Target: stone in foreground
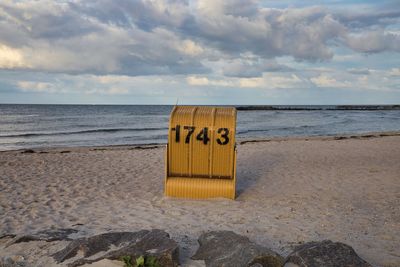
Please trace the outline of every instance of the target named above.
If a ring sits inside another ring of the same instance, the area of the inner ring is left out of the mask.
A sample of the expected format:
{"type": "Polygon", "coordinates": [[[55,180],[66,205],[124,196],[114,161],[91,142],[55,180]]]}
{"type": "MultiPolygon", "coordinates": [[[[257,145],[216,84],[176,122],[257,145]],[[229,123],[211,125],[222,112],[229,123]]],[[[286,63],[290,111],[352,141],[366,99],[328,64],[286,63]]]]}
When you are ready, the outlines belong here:
{"type": "Polygon", "coordinates": [[[250,241],[247,237],[239,235],[231,231],[213,231],[202,234],[198,239],[200,246],[196,253],[192,258],[195,260],[205,260],[206,266],[211,267],[220,267],[224,266],[228,267],[248,267],[252,266],[273,267],[282,267],[284,260],[281,256],[267,248],[261,246],[250,241]]]}
{"type": "Polygon", "coordinates": [[[356,253],[353,248],[345,244],[338,242],[333,242],[329,240],[318,242],[310,242],[297,247],[287,258],[284,267],[372,267],[371,265],[359,257],[356,253]]]}
{"type": "Polygon", "coordinates": [[[140,256],[151,256],[156,258],[160,266],[171,267],[178,266],[179,260],[179,250],[178,245],[174,240],[169,237],[169,234],[161,230],[143,230],[136,232],[120,232],[106,233],[86,238],[80,238],[73,241],[64,249],[54,254],[53,257],[58,263],[65,263],[68,267],[73,267],[85,264],[99,261],[103,259],[118,260],[125,256],[130,256],[133,261],[140,256]]]}

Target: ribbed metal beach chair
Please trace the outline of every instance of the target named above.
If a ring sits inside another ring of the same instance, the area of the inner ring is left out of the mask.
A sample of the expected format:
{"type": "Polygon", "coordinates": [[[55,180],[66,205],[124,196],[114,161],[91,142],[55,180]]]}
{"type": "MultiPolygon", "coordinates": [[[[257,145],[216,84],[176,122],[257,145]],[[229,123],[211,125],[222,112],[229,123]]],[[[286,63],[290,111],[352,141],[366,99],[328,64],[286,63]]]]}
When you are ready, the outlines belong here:
{"type": "Polygon", "coordinates": [[[235,198],[236,177],[236,147],[235,142],[236,120],[236,109],[231,107],[180,106],[175,106],[170,117],[168,143],[165,158],[166,162],[165,189],[165,195],[173,197],[192,198],[204,198],[223,197],[233,199],[235,198]]]}

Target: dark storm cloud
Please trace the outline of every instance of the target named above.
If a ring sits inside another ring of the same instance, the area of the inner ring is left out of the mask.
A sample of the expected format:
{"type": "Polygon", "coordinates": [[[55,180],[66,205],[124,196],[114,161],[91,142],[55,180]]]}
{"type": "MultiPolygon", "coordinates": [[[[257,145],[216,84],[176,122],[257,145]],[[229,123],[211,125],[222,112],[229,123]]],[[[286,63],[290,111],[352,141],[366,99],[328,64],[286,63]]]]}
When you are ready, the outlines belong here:
{"type": "Polygon", "coordinates": [[[265,71],[285,70],[285,67],[272,62],[275,57],[290,56],[300,61],[322,61],[331,59],[333,55],[332,46],[344,46],[361,53],[377,53],[385,51],[400,51],[400,38],[398,34],[384,32],[386,27],[400,22],[400,10],[396,9],[389,10],[367,11],[357,14],[341,13],[320,7],[277,9],[261,7],[257,1],[214,1],[208,0],[198,1],[160,0],[156,1],[101,0],[91,1],[56,2],[52,1],[4,1],[0,3],[0,46],[4,53],[17,55],[18,61],[12,62],[12,58],[0,59],[0,68],[25,68],[34,70],[71,73],[118,74],[133,75],[206,73],[210,71],[206,66],[206,62],[221,60],[226,62],[221,71],[227,76],[250,77],[260,76],[265,71]],[[251,64],[242,57],[247,53],[258,59],[251,64]]]}

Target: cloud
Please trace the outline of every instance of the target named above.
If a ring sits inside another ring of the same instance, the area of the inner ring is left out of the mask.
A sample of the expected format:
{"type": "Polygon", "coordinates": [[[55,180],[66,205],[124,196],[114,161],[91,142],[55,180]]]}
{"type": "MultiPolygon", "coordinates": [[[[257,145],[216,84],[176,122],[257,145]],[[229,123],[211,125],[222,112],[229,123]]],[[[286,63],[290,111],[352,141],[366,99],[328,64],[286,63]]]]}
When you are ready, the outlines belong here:
{"type": "Polygon", "coordinates": [[[202,47],[191,40],[185,40],[181,43],[183,44],[179,44],[178,49],[181,52],[186,55],[192,56],[196,56],[201,55],[204,51],[204,49],[202,47]]]}
{"type": "Polygon", "coordinates": [[[304,88],[306,85],[305,81],[297,76],[296,74],[280,75],[275,75],[271,73],[268,73],[263,75],[264,83],[266,88],[304,88]]]}
{"type": "Polygon", "coordinates": [[[224,75],[230,77],[243,77],[247,78],[254,77],[260,77],[265,72],[285,71],[289,71],[290,69],[289,67],[279,64],[274,60],[260,60],[257,58],[245,58],[241,59],[235,59],[227,62],[227,63],[222,69],[224,75]]]}
{"type": "Polygon", "coordinates": [[[352,28],[364,28],[378,25],[380,26],[384,26],[398,23],[400,15],[400,10],[398,10],[398,6],[394,5],[395,6],[388,6],[386,10],[376,10],[376,8],[370,9],[369,10],[365,8],[358,10],[351,9],[351,11],[343,10],[342,9],[340,13],[336,13],[335,16],[339,21],[347,27],[352,28]]]}
{"type": "Polygon", "coordinates": [[[308,80],[317,87],[321,88],[325,88],[344,89],[347,91],[357,91],[365,93],[368,91],[387,92],[397,92],[398,84],[394,79],[388,79],[388,74],[390,77],[390,70],[369,70],[368,74],[363,74],[363,69],[358,70],[354,73],[348,71],[339,71],[337,70],[330,73],[323,73],[317,76],[312,77],[308,80]]]}
{"type": "Polygon", "coordinates": [[[248,88],[261,87],[265,85],[265,80],[262,78],[243,78],[239,80],[239,86],[244,88],[248,88]]]}
{"type": "Polygon", "coordinates": [[[130,91],[126,88],[113,87],[111,88],[106,92],[109,94],[115,95],[118,94],[128,94],[129,92],[130,91]]]}
{"type": "Polygon", "coordinates": [[[310,81],[318,87],[326,87],[335,88],[346,87],[350,86],[350,83],[347,81],[339,81],[332,77],[324,74],[322,74],[316,77],[310,78],[310,81]]]}
{"type": "Polygon", "coordinates": [[[400,68],[392,68],[389,73],[390,76],[400,76],[400,68]]]}
{"type": "Polygon", "coordinates": [[[203,8],[204,1],[200,1],[195,16],[195,23],[188,26],[185,32],[190,35],[195,35],[208,42],[208,44],[223,52],[237,55],[241,53],[250,52],[264,58],[271,58],[284,55],[290,55],[299,60],[321,60],[332,58],[332,53],[328,46],[328,42],[333,40],[346,30],[343,26],[321,8],[287,9],[282,10],[261,8],[257,7],[255,3],[253,8],[254,12],[247,12],[249,16],[237,16],[233,15],[240,11],[240,4],[235,7],[230,6],[220,5],[216,8],[212,5],[204,5],[209,8],[203,8]]]}
{"type": "Polygon", "coordinates": [[[255,0],[243,1],[238,0],[222,1],[201,0],[197,1],[173,0],[132,1],[128,0],[114,1],[110,0],[61,2],[55,1],[19,1],[5,0],[0,3],[0,69],[27,69],[40,72],[53,72],[73,74],[118,75],[136,76],[145,75],[192,75],[221,74],[230,77],[248,78],[261,77],[266,72],[285,71],[289,68],[277,63],[276,58],[288,56],[300,62],[319,62],[334,59],[336,47],[349,48],[356,52],[365,53],[400,52],[400,36],[387,27],[400,24],[400,10],[368,9],[361,12],[347,12],[318,6],[299,8],[267,8],[255,0]],[[209,64],[220,60],[219,69],[209,69],[209,64]]]}
{"type": "Polygon", "coordinates": [[[210,83],[211,82],[207,79],[209,78],[203,77],[190,76],[186,78],[188,85],[200,86],[209,85],[210,83]]]}
{"type": "Polygon", "coordinates": [[[224,79],[209,79],[205,77],[190,76],[186,78],[187,84],[194,86],[216,86],[221,87],[244,88],[264,88],[268,89],[275,88],[292,88],[298,86],[304,81],[294,74],[285,76],[268,73],[269,74],[263,74],[262,77],[241,78],[235,77],[228,77],[224,79]]]}
{"type": "Polygon", "coordinates": [[[85,91],[84,93],[88,95],[96,94],[105,95],[124,95],[129,94],[129,92],[128,88],[118,87],[113,87],[109,88],[93,88],[85,91]]]}
{"type": "Polygon", "coordinates": [[[0,43],[0,68],[7,69],[21,68],[28,67],[28,65],[24,61],[23,56],[20,50],[13,48],[7,46],[0,43]]]}
{"type": "Polygon", "coordinates": [[[332,61],[337,62],[344,62],[359,61],[362,56],[359,54],[337,54],[333,57],[332,61]]]}
{"type": "MultiPolygon", "coordinates": [[[[310,66],[287,72],[265,72],[261,77],[228,77],[217,75],[178,75],[158,76],[100,75],[80,75],[50,74],[25,71],[0,71],[0,98],[3,103],[14,89],[15,103],[22,100],[39,103],[45,99],[52,99],[58,103],[113,103],[136,104],[144,103],[175,104],[178,97],[181,104],[262,104],[270,103],[281,104],[293,103],[302,104],[318,103],[331,104],[344,99],[349,103],[359,103],[360,96],[368,98],[370,103],[377,103],[376,97],[383,96],[379,102],[390,103],[399,99],[399,70],[395,68],[370,69],[369,75],[349,73],[349,69],[340,69],[310,66]],[[340,99],[334,98],[340,93],[340,99]],[[321,94],[326,101],[321,100],[321,94]],[[12,90],[7,92],[7,88],[12,90]],[[37,97],[32,97],[33,93],[37,97]]],[[[363,63],[359,65],[367,65],[363,63]]]]}
{"type": "Polygon", "coordinates": [[[17,84],[17,85],[22,91],[27,92],[39,92],[54,93],[58,91],[56,87],[52,84],[47,82],[41,82],[23,81],[19,81],[17,84]]]}
{"type": "Polygon", "coordinates": [[[194,86],[207,86],[209,85],[214,86],[227,87],[232,86],[230,87],[235,86],[234,82],[227,79],[223,80],[224,79],[213,79],[211,80],[206,77],[188,76],[186,79],[187,84],[194,86]]]}
{"type": "MultiPolygon", "coordinates": [[[[0,41],[12,49],[18,49],[20,56],[25,59],[26,63],[32,70],[58,72],[76,74],[80,73],[142,75],[159,74],[170,74],[203,73],[208,71],[197,58],[204,51],[195,41],[185,38],[161,25],[149,31],[143,30],[137,24],[127,25],[120,25],[115,14],[100,12],[104,8],[101,3],[111,5],[112,0],[89,4],[92,14],[86,13],[89,5],[82,2],[67,3],[26,1],[16,4],[10,1],[0,3],[0,19],[4,23],[0,23],[0,29],[5,29],[6,34],[0,36],[0,41]],[[13,29],[13,33],[10,32],[7,28],[13,29]],[[106,15],[111,16],[105,20],[106,15]]],[[[22,68],[17,64],[12,64],[12,68],[22,68]]]]}
{"type": "Polygon", "coordinates": [[[351,34],[346,37],[346,44],[351,48],[356,51],[367,53],[377,53],[385,51],[389,51],[400,52],[400,35],[392,33],[386,33],[382,28],[378,30],[370,31],[357,34],[351,34]]]}
{"type": "Polygon", "coordinates": [[[348,69],[347,71],[352,74],[361,75],[368,75],[370,74],[370,70],[368,69],[363,68],[359,69],[355,68],[350,68],[352,69],[348,69]]]}

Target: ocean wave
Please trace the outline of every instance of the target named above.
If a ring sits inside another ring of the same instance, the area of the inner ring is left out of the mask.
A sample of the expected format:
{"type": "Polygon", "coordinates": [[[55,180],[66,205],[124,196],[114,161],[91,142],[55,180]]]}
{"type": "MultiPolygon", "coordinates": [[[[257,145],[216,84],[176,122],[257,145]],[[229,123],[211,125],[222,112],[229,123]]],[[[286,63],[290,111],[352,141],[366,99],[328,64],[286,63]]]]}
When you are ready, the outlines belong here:
{"type": "Polygon", "coordinates": [[[273,127],[265,129],[255,129],[239,130],[238,129],[237,134],[244,134],[254,132],[263,132],[280,131],[284,131],[300,129],[318,127],[322,125],[301,125],[299,126],[293,126],[277,127],[273,127]]]}
{"type": "Polygon", "coordinates": [[[125,132],[129,132],[146,131],[167,130],[169,129],[167,128],[162,127],[164,128],[111,128],[101,129],[83,130],[79,131],[61,132],[56,132],[34,133],[24,133],[18,134],[0,135],[0,138],[9,138],[26,137],[47,136],[67,135],[71,135],[93,133],[106,133],[125,132]]]}

